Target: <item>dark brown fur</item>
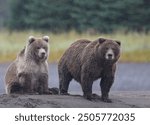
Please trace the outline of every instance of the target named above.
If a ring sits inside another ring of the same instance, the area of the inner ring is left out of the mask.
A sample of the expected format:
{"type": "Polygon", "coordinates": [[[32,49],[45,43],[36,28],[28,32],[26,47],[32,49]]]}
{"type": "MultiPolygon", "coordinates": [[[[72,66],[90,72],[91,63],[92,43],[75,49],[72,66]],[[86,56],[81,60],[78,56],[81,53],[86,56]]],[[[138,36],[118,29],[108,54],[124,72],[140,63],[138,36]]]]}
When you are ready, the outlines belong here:
{"type": "Polygon", "coordinates": [[[101,78],[101,82],[100,84],[102,96],[102,100],[106,102],[110,102],[109,97],[108,99],[108,94],[112,85],[114,81],[114,77],[116,68],[116,63],[119,58],[120,54],[120,42],[102,38],[100,38],[92,42],[93,41],[85,40],[87,39],[82,39],[75,42],[68,48],[60,60],[58,66],[59,80],[60,84],[59,88],[60,90],[60,94],[68,94],[68,89],[70,81],[74,78],[77,81],[81,84],[84,96],[86,98],[90,100],[92,99],[92,87],[93,81],[97,80],[97,79],[101,78]],[[114,52],[115,58],[112,60],[107,60],[105,59],[105,55],[107,51],[108,48],[112,48],[113,52],[114,52]]]}

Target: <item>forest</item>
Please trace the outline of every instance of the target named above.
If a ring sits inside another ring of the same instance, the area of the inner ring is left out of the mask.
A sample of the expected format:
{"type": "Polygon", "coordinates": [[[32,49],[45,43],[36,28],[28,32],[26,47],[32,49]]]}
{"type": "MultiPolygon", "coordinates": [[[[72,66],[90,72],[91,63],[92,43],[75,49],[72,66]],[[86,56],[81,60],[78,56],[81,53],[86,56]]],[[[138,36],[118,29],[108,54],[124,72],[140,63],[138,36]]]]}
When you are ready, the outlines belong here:
{"type": "Polygon", "coordinates": [[[30,30],[28,29],[56,32],[54,33],[67,32],[73,30],[80,32],[88,31],[90,32],[111,33],[117,30],[123,30],[127,32],[132,31],[143,32],[147,33],[150,29],[150,0],[40,0],[42,1],[36,0],[5,0],[7,1],[0,0],[1,5],[1,17],[4,17],[3,22],[1,20],[0,22],[5,24],[6,27],[11,30],[30,30]],[[7,11],[3,12],[7,7],[7,11]],[[5,2],[5,7],[4,5],[5,2]]]}
{"type": "Polygon", "coordinates": [[[17,52],[21,50],[25,44],[26,39],[31,35],[36,37],[40,37],[46,35],[50,36],[51,51],[50,60],[52,62],[57,62],[60,58],[65,50],[68,48],[71,43],[78,39],[85,38],[91,40],[97,39],[99,37],[103,37],[107,38],[120,40],[122,45],[121,46],[122,51],[120,61],[125,62],[150,62],[150,10],[150,0],[40,0],[0,0],[0,55],[0,62],[7,62],[15,59],[17,52]]]}

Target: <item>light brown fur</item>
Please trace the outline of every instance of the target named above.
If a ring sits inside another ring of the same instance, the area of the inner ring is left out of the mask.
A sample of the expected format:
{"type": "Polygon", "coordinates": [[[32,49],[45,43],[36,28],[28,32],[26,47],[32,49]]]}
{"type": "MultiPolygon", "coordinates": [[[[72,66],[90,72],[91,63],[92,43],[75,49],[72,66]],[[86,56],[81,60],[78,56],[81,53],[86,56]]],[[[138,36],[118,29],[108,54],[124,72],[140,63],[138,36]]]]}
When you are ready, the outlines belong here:
{"type": "Polygon", "coordinates": [[[48,65],[47,60],[49,53],[48,42],[49,38],[46,36],[42,37],[44,38],[39,39],[33,38],[35,37],[30,37],[25,48],[19,53],[16,59],[8,68],[5,78],[6,88],[6,92],[7,94],[18,93],[32,93],[47,94],[49,93],[48,86],[48,65]]]}

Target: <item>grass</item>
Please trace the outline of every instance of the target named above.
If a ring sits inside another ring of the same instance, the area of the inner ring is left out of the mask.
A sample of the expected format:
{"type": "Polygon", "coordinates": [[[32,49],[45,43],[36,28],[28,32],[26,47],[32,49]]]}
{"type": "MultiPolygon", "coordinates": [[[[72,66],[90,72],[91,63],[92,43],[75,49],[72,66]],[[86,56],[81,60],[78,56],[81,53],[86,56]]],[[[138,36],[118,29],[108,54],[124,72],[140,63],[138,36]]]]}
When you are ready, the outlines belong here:
{"type": "Polygon", "coordinates": [[[58,61],[64,52],[69,46],[71,43],[78,39],[84,38],[92,40],[94,40],[99,37],[103,37],[113,39],[120,40],[121,42],[121,56],[120,61],[123,62],[150,62],[150,33],[148,34],[140,33],[133,32],[126,34],[123,32],[118,32],[111,34],[98,34],[90,35],[89,33],[85,33],[79,34],[74,31],[72,31],[68,33],[54,34],[50,32],[46,32],[42,33],[42,32],[29,31],[15,32],[17,31],[11,32],[6,31],[8,30],[1,30],[0,33],[0,62],[2,63],[14,60],[16,58],[16,54],[25,46],[27,39],[30,35],[32,35],[36,37],[40,37],[46,35],[50,36],[50,56],[49,61],[52,62],[58,62],[58,61]]]}

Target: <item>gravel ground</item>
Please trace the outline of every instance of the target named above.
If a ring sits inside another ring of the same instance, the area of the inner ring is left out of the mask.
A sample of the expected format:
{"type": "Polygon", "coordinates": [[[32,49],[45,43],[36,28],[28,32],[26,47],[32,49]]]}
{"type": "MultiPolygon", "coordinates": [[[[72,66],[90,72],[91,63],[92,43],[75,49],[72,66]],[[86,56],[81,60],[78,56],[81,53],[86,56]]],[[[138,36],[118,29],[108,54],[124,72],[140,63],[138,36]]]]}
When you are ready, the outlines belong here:
{"type": "Polygon", "coordinates": [[[68,96],[58,95],[8,95],[2,94],[4,95],[0,95],[0,108],[150,108],[150,92],[132,91],[118,91],[116,92],[111,92],[110,98],[112,99],[112,103],[107,103],[103,102],[98,98],[92,101],[89,101],[85,99],[80,95],[72,95],[68,96]]]}

